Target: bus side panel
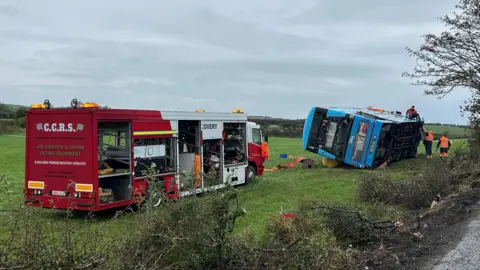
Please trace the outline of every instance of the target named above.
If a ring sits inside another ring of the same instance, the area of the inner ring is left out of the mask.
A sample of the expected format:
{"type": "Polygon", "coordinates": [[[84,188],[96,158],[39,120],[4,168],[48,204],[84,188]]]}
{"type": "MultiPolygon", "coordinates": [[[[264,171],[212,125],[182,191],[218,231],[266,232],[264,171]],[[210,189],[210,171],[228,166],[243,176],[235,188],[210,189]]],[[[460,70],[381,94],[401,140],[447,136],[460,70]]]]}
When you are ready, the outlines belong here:
{"type": "Polygon", "coordinates": [[[310,131],[315,112],[315,107],[313,107],[308,114],[304,124],[302,139],[302,143],[303,147],[305,150],[310,150],[307,148],[307,144],[309,139],[310,131]]]}
{"type": "Polygon", "coordinates": [[[371,142],[374,140],[373,132],[375,124],[375,121],[373,120],[366,119],[364,123],[369,125],[365,140],[364,145],[361,162],[362,165],[366,166],[368,153],[369,153],[370,149],[371,142]]]}
{"type": "Polygon", "coordinates": [[[350,132],[347,149],[345,154],[345,158],[344,159],[346,164],[353,165],[353,162],[352,157],[355,146],[356,139],[356,135],[360,124],[363,117],[356,115],[355,115],[353,124],[350,132]]]}
{"type": "Polygon", "coordinates": [[[380,135],[382,129],[383,123],[378,121],[374,121],[373,138],[373,140],[371,141],[369,150],[367,156],[366,163],[365,161],[367,167],[373,167],[373,164],[375,159],[378,142],[380,135]]]}

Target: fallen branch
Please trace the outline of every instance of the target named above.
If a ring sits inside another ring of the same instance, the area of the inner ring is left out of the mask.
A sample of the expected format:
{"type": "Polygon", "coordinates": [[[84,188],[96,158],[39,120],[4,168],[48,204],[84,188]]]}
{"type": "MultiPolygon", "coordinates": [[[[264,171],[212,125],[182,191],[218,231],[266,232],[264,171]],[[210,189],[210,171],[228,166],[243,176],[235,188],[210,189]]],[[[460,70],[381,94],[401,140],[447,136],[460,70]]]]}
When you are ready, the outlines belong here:
{"type": "Polygon", "coordinates": [[[262,249],[258,251],[268,252],[277,253],[284,252],[291,248],[297,244],[301,241],[303,240],[303,238],[299,238],[294,241],[286,246],[280,249],[262,249]]]}
{"type": "Polygon", "coordinates": [[[348,210],[335,208],[323,205],[317,205],[310,207],[309,210],[320,209],[324,209],[332,211],[356,215],[360,220],[371,225],[373,228],[380,229],[390,228],[395,227],[395,224],[391,221],[372,221],[362,216],[360,212],[356,210],[348,210]],[[379,226],[379,224],[386,224],[384,223],[388,223],[388,225],[385,225],[379,226]]]}

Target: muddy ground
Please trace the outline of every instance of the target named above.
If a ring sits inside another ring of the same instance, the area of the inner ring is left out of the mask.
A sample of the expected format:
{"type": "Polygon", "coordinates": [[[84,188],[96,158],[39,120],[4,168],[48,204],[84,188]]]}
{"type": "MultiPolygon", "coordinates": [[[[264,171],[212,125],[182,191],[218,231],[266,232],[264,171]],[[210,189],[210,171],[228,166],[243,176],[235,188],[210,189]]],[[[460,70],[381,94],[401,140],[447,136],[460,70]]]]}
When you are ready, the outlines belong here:
{"type": "MultiPolygon", "coordinates": [[[[463,250],[468,249],[468,245],[456,247],[462,241],[462,237],[473,230],[467,226],[472,222],[480,218],[480,189],[474,188],[445,198],[437,205],[433,209],[421,212],[412,213],[409,219],[399,226],[383,233],[382,240],[359,252],[358,259],[362,262],[359,269],[470,269],[468,260],[464,260],[465,265],[462,267],[453,261],[463,256],[470,256],[463,250]],[[451,268],[451,265],[457,267],[451,268]]],[[[468,239],[464,241],[474,242],[468,239]]]]}

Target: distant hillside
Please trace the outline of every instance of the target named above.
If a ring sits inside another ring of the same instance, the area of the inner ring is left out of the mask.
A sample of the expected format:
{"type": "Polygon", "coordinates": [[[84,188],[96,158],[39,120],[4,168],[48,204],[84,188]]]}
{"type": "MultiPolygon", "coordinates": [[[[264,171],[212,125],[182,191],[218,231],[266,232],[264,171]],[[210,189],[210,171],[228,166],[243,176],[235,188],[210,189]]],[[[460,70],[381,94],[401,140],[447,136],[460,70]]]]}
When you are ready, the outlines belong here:
{"type": "Polygon", "coordinates": [[[16,113],[19,108],[28,108],[28,107],[23,105],[9,104],[5,104],[0,102],[0,119],[11,119],[16,117],[16,113]]]}
{"type": "MultiPolygon", "coordinates": [[[[294,137],[301,137],[302,132],[305,119],[286,119],[277,117],[261,116],[249,116],[248,120],[260,124],[264,129],[268,130],[271,136],[294,137]]],[[[427,123],[426,128],[433,131],[436,135],[444,132],[448,132],[452,138],[465,138],[465,125],[464,125],[433,123],[427,123]]],[[[0,103],[0,119],[10,119],[15,118],[15,112],[20,108],[28,108],[28,106],[13,104],[4,104],[0,103]]]]}
{"type": "MultiPolygon", "coordinates": [[[[268,130],[270,136],[279,137],[301,137],[303,132],[303,128],[305,119],[287,119],[270,117],[260,116],[249,116],[247,120],[257,123],[263,127],[263,129],[268,130]]],[[[441,134],[447,131],[451,139],[461,139],[466,138],[466,126],[464,125],[449,124],[433,123],[426,123],[424,127],[428,130],[432,130],[436,134],[441,134]]]]}

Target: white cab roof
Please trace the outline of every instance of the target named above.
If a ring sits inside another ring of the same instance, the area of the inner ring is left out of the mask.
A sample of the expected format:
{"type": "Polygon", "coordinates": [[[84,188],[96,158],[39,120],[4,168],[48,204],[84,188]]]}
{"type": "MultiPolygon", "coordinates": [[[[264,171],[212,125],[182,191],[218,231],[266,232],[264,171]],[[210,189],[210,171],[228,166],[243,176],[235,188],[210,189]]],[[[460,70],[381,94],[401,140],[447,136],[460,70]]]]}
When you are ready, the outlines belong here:
{"type": "Polygon", "coordinates": [[[199,120],[232,121],[247,121],[247,115],[243,113],[228,113],[206,112],[200,112],[178,111],[161,111],[162,118],[166,120],[199,120]]]}

